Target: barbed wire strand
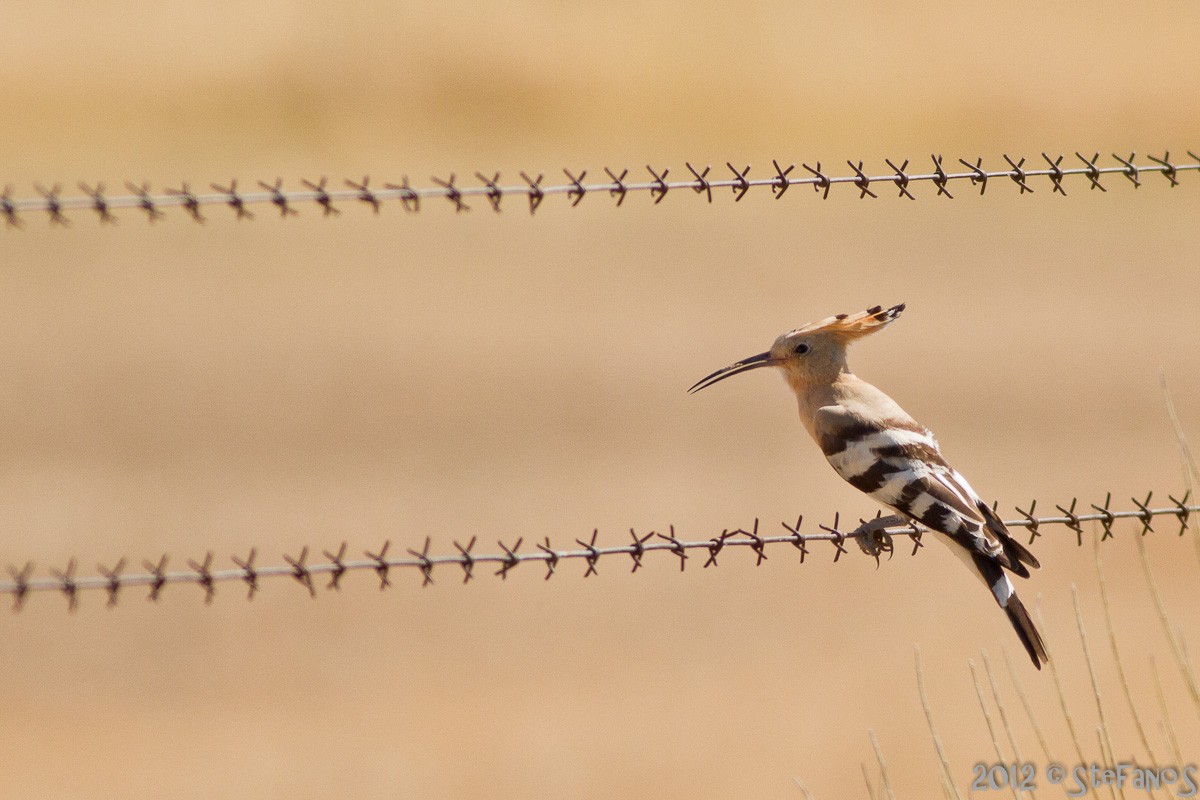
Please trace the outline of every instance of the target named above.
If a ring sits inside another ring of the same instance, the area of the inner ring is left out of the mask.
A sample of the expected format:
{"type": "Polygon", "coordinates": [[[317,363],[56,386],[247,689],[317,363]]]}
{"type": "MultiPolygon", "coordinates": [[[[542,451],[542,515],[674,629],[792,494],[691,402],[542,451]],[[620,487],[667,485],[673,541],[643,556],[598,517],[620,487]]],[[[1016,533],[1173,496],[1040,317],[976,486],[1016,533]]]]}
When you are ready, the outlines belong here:
{"type": "Polygon", "coordinates": [[[1007,167],[985,170],[982,158],[957,160],[967,171],[946,171],[941,155],[931,155],[933,171],[910,172],[908,158],[899,165],[885,158],[891,172],[867,175],[863,161],[846,161],[851,173],[831,174],[819,162],[801,165],[808,174],[794,173],[796,165],[772,161],[773,173],[751,179],[749,164],[740,169],[726,161],[729,177],[710,176],[712,165],[699,168],[684,162],[691,178],[668,180],[671,169],[646,166],[649,180],[628,180],[629,168],[619,174],[605,166],[608,181],[585,183],[587,171],[562,170],[568,182],[544,185],[545,174],[520,173],[523,184],[501,185],[498,171],[491,177],[475,172],[479,185],[460,185],[454,172],[446,179],[431,177],[434,186],[412,187],[405,175],[400,182],[371,187],[369,175],[360,181],[344,179],[344,189],[329,188],[326,176],[315,182],[303,180],[304,190],[284,190],[282,178],[270,183],[258,181],[259,190],[240,190],[236,179],[225,185],[210,183],[211,192],[194,192],[187,183],[155,193],[148,184],[125,183],[128,194],[107,194],[103,184],[78,183],[79,195],[64,195],[61,183],[48,188],[36,183],[37,197],[14,197],[11,185],[0,194],[0,213],[9,228],[23,227],[22,213],[44,212],[52,225],[69,226],[68,211],[92,210],[102,224],[116,224],[118,210],[140,208],[151,223],[163,218],[165,209],[182,209],[197,223],[205,222],[204,208],[227,205],[239,219],[255,219],[250,206],[272,204],[284,218],[298,214],[297,205],[315,203],[325,216],[340,214],[337,203],[366,203],[377,214],[385,202],[398,200],[406,212],[419,213],[423,200],[446,199],[458,213],[473,210],[468,200],[484,198],[492,210],[500,213],[504,197],[524,197],[532,215],[549,195],[565,195],[574,208],[589,194],[607,193],[620,207],[629,193],[647,192],[656,205],[674,190],[691,190],[713,203],[713,190],[730,189],[738,202],[752,189],[769,188],[777,200],[792,186],[810,186],[825,199],[833,186],[845,184],[859,191],[859,198],[876,197],[879,187],[891,185],[901,197],[916,200],[909,188],[913,183],[930,182],[938,189],[936,195],[954,199],[948,185],[967,180],[984,195],[990,180],[1009,179],[1022,195],[1036,191],[1029,183],[1036,178],[1049,178],[1052,193],[1066,195],[1065,179],[1086,176],[1090,190],[1108,191],[1101,178],[1121,174],[1137,189],[1146,174],[1162,175],[1172,188],[1179,185],[1179,172],[1200,171],[1200,156],[1188,149],[1192,164],[1172,161],[1169,150],[1160,158],[1148,155],[1149,163],[1135,164],[1136,152],[1126,158],[1113,154],[1116,165],[1101,166],[1099,152],[1088,158],[1076,150],[1075,157],[1083,166],[1063,166],[1064,156],[1041,155],[1046,167],[1026,168],[1025,160],[1003,155],[1007,167]]]}
{"type": "MultiPolygon", "coordinates": [[[[34,577],[34,564],[28,561],[22,568],[8,567],[9,579],[0,579],[0,594],[12,595],[14,610],[20,611],[31,592],[60,592],[74,611],[80,592],[106,591],[109,606],[116,605],[122,588],[146,587],[149,600],[157,600],[168,584],[196,584],[204,590],[206,603],[212,601],[218,583],[245,582],[250,600],[259,589],[261,580],[289,577],[299,582],[313,598],[318,595],[315,578],[328,576],[326,590],[337,590],[346,572],[375,571],[381,590],[391,586],[393,569],[417,570],[423,587],[433,583],[435,568],[447,565],[459,568],[463,584],[472,580],[478,565],[499,565],[495,575],[506,579],[508,572],[524,562],[540,562],[546,568],[545,579],[550,580],[563,560],[585,560],[585,577],[596,574],[599,561],[612,556],[629,556],[635,573],[648,553],[663,552],[676,556],[683,571],[692,550],[706,551],[703,567],[718,566],[718,557],[726,547],[751,548],[758,566],[767,558],[766,547],[787,544],[797,549],[804,564],[811,543],[831,543],[835,563],[848,551],[845,543],[873,535],[871,522],[862,520],[855,530],[842,530],[840,514],[835,514],[832,525],[818,525],[816,531],[802,533],[803,515],[793,524],[781,523],[787,534],[761,535],[757,518],[750,529],[725,529],[717,536],[699,540],[678,539],[673,525],[666,534],[654,531],[640,535],[630,528],[630,543],[607,546],[597,544],[598,530],[594,529],[589,540],[576,539],[579,549],[555,549],[548,538],[522,553],[523,536],[510,545],[498,541],[499,553],[474,553],[478,538],[474,535],[466,545],[453,541],[457,554],[431,554],[431,538],[427,537],[421,550],[407,548],[408,557],[390,555],[392,541],[385,541],[377,552],[365,551],[364,558],[347,559],[348,544],[343,542],[336,552],[322,551],[327,561],[308,564],[309,548],[305,546],[297,557],[282,555],[284,564],[257,566],[257,550],[252,548],[246,558],[232,556],[233,568],[214,568],[214,553],[208,551],[203,561],[187,560],[187,570],[168,570],[169,557],[163,554],[157,562],[143,561],[144,572],[126,572],[127,562],[123,557],[112,568],[100,565],[94,575],[77,575],[77,559],[70,559],[65,569],[49,569],[49,576],[34,577]]],[[[1111,510],[1111,492],[1102,506],[1093,504],[1089,512],[1076,514],[1076,498],[1067,507],[1057,506],[1058,515],[1036,515],[1036,500],[1025,510],[1017,507],[1020,518],[1004,521],[1009,528],[1026,528],[1032,541],[1041,535],[1042,526],[1063,525],[1076,534],[1079,546],[1083,546],[1083,522],[1099,522],[1102,541],[1114,537],[1113,526],[1118,519],[1133,519],[1141,523],[1140,536],[1153,532],[1154,519],[1173,516],[1182,537],[1189,529],[1190,516],[1200,510],[1187,494],[1165,506],[1151,508],[1152,492],[1142,501],[1132,498],[1133,509],[1111,510]]],[[[913,556],[922,545],[923,527],[911,524],[885,528],[878,544],[890,558],[894,551],[893,537],[910,538],[913,556]]]]}

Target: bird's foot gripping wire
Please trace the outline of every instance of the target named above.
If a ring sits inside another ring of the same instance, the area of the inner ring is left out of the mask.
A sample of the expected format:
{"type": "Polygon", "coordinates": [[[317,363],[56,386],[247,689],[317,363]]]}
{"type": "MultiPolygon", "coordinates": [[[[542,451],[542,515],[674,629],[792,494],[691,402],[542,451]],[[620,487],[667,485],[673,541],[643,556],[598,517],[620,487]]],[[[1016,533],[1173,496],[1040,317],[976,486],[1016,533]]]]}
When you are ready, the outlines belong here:
{"type": "Polygon", "coordinates": [[[886,553],[890,559],[894,551],[894,543],[891,535],[886,532],[887,528],[905,525],[906,520],[897,515],[892,515],[885,517],[878,517],[869,521],[863,521],[859,528],[850,534],[854,538],[863,552],[869,556],[875,558],[878,567],[882,553],[886,553]]]}

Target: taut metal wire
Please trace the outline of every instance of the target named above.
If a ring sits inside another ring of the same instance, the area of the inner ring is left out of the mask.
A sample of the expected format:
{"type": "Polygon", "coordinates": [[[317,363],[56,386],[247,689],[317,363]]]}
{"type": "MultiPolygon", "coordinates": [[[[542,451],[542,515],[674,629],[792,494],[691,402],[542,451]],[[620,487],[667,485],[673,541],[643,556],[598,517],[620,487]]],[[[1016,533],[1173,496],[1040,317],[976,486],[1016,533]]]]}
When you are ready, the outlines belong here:
{"type": "MultiPolygon", "coordinates": [[[[374,571],[382,590],[392,585],[393,570],[416,570],[423,586],[433,583],[435,569],[444,566],[456,567],[464,583],[471,581],[478,565],[496,565],[494,574],[506,579],[508,573],[523,562],[539,562],[546,568],[545,580],[554,576],[561,561],[582,560],[586,563],[585,577],[598,573],[598,562],[613,556],[627,556],[636,573],[649,553],[666,552],[678,558],[681,571],[685,569],[690,551],[704,551],[703,567],[717,566],[718,557],[725,548],[750,548],[759,566],[767,557],[767,546],[792,545],[804,564],[812,543],[830,543],[835,563],[847,552],[846,541],[860,539],[869,533],[867,520],[852,530],[842,530],[838,513],[830,525],[818,525],[816,531],[802,532],[803,515],[794,524],[782,523],[786,534],[762,535],[757,518],[750,529],[726,529],[709,539],[687,540],[679,538],[671,525],[666,534],[653,531],[640,535],[631,529],[628,543],[608,546],[598,544],[598,531],[594,530],[588,540],[576,539],[577,548],[554,548],[548,538],[522,553],[523,537],[510,545],[498,541],[499,553],[475,553],[477,539],[474,535],[466,545],[453,541],[457,554],[431,554],[431,539],[427,537],[421,550],[406,549],[407,556],[390,555],[391,542],[386,540],[377,551],[364,551],[364,558],[347,558],[348,545],[343,542],[336,552],[322,551],[326,561],[308,564],[309,548],[304,546],[297,557],[282,555],[283,564],[263,566],[256,564],[257,551],[252,548],[246,558],[232,557],[233,567],[215,568],[213,552],[208,552],[203,561],[187,560],[187,569],[169,570],[167,554],[155,561],[143,561],[143,572],[127,572],[124,558],[111,568],[100,564],[95,575],[77,575],[77,559],[71,559],[64,570],[50,569],[48,577],[35,577],[32,562],[20,569],[8,566],[9,579],[0,579],[0,594],[12,595],[14,610],[20,610],[31,593],[50,592],[63,594],[70,610],[76,609],[80,592],[103,590],[110,606],[116,605],[122,588],[147,588],[149,600],[157,600],[168,584],[195,584],[203,590],[206,602],[212,602],[218,583],[243,582],[252,599],[262,580],[289,577],[300,583],[313,598],[317,596],[316,578],[329,577],[325,589],[339,589],[342,576],[351,571],[374,571]]],[[[1189,529],[1189,518],[1200,509],[1186,494],[1179,499],[1169,496],[1170,504],[1152,508],[1150,492],[1143,501],[1132,498],[1133,509],[1112,510],[1110,492],[1102,505],[1091,504],[1091,511],[1076,513],[1077,499],[1057,508],[1058,515],[1036,515],[1036,500],[1026,510],[1016,507],[1020,518],[1005,521],[1006,526],[1028,530],[1031,544],[1045,526],[1061,525],[1076,533],[1079,546],[1083,546],[1083,522],[1099,522],[1102,541],[1114,537],[1113,526],[1118,519],[1133,519],[1141,524],[1140,535],[1151,533],[1156,518],[1173,517],[1181,536],[1189,529]]],[[[912,524],[885,528],[884,553],[893,554],[892,537],[906,537],[913,543],[912,554],[922,547],[923,527],[912,524]]]]}
{"type": "Polygon", "coordinates": [[[830,174],[818,163],[801,165],[808,174],[794,173],[795,163],[784,167],[776,160],[765,177],[750,177],[751,167],[738,168],[727,161],[728,177],[710,176],[711,164],[701,169],[685,162],[690,178],[668,180],[671,169],[645,166],[650,178],[638,181],[605,166],[608,181],[586,182],[587,171],[563,170],[566,183],[544,184],[545,174],[519,173],[523,183],[502,185],[500,174],[474,173],[480,184],[460,185],[456,174],[431,178],[433,186],[413,187],[405,176],[401,182],[372,186],[369,178],[342,181],[345,188],[329,188],[325,176],[316,182],[302,180],[305,189],[284,190],[282,178],[270,183],[258,181],[258,190],[240,190],[235,179],[227,185],[210,184],[211,192],[194,192],[187,183],[155,193],[148,184],[125,183],[127,194],[107,194],[104,185],[78,184],[80,194],[64,195],[61,185],[35,187],[39,196],[15,197],[9,185],[0,196],[0,213],[9,228],[22,228],[24,213],[45,212],[51,225],[70,225],[67,212],[78,210],[94,211],[101,223],[116,224],[118,210],[139,208],[152,223],[164,217],[165,209],[183,209],[195,222],[204,223],[206,207],[228,206],[239,219],[255,219],[251,206],[272,204],[283,218],[295,215],[300,204],[316,204],[325,216],[340,214],[338,203],[363,203],[378,214],[384,203],[398,200],[406,212],[419,213],[423,200],[446,199],[457,213],[472,211],[470,201],[485,199],[492,210],[500,213],[505,197],[524,198],[532,215],[549,195],[566,195],[571,207],[577,207],[588,194],[608,194],[620,207],[629,193],[646,192],[656,205],[674,190],[690,190],[712,202],[714,190],[729,189],[738,202],[752,189],[767,188],[780,200],[791,186],[809,186],[826,198],[834,185],[846,184],[858,190],[860,198],[876,197],[879,189],[890,184],[902,198],[916,200],[909,186],[922,182],[933,183],[939,196],[954,199],[948,185],[968,181],[983,194],[992,179],[1008,179],[1022,194],[1033,193],[1032,179],[1048,178],[1052,192],[1066,196],[1065,179],[1086,176],[1089,190],[1108,191],[1101,178],[1121,174],[1137,189],[1147,174],[1162,175],[1171,187],[1178,186],[1181,172],[1200,170],[1200,156],[1188,151],[1195,164],[1172,161],[1169,150],[1161,157],[1147,156],[1150,163],[1135,164],[1136,153],[1126,158],[1113,154],[1116,164],[1101,166],[1099,152],[1088,158],[1077,151],[1074,155],[1080,166],[1063,166],[1064,156],[1041,155],[1046,167],[1026,168],[1026,159],[1003,156],[1006,167],[985,170],[981,157],[973,161],[957,160],[966,170],[946,171],[941,155],[932,155],[932,171],[910,171],[907,158],[899,165],[885,158],[890,171],[868,175],[863,161],[846,161],[850,173],[830,174]]]}

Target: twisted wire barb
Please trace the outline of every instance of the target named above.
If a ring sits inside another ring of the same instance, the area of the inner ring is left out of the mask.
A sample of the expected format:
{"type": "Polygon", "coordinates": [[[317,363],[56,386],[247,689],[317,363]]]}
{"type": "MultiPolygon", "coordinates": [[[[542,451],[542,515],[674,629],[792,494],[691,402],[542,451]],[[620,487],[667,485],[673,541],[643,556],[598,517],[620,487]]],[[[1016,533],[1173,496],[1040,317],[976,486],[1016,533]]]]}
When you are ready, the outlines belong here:
{"type": "MultiPolygon", "coordinates": [[[[167,584],[194,584],[203,589],[206,603],[212,603],[218,583],[239,582],[246,584],[248,600],[253,598],[264,579],[288,577],[298,582],[314,599],[317,595],[316,578],[327,576],[326,590],[339,590],[343,576],[350,571],[375,571],[381,590],[390,586],[392,569],[411,569],[420,573],[422,587],[433,583],[435,569],[446,564],[460,569],[463,583],[471,581],[479,564],[498,566],[494,574],[504,579],[511,570],[525,562],[539,562],[546,568],[545,579],[550,580],[562,560],[581,559],[587,564],[584,578],[598,573],[598,562],[611,556],[628,556],[634,573],[642,567],[646,554],[660,551],[677,557],[682,572],[692,551],[704,551],[703,567],[718,566],[718,557],[726,547],[750,548],[758,566],[767,558],[766,547],[787,544],[798,550],[802,564],[810,553],[809,544],[827,542],[833,546],[833,562],[849,551],[845,543],[872,535],[870,522],[862,520],[854,530],[843,530],[837,513],[831,526],[817,525],[818,531],[802,532],[803,515],[793,524],[781,523],[787,534],[761,535],[757,518],[750,529],[725,529],[709,539],[689,540],[679,539],[672,525],[666,534],[653,531],[640,535],[630,528],[631,542],[607,547],[597,543],[599,532],[594,529],[589,540],[575,539],[578,549],[553,548],[548,538],[522,553],[523,537],[511,545],[499,542],[500,553],[475,553],[478,537],[473,536],[466,545],[453,541],[457,554],[431,554],[431,538],[427,537],[421,550],[407,549],[408,557],[388,555],[392,543],[386,540],[377,552],[364,551],[365,558],[347,559],[348,544],[343,542],[336,552],[322,551],[326,561],[308,564],[309,548],[305,546],[298,556],[283,555],[284,565],[256,566],[257,550],[251,549],[245,559],[233,555],[233,568],[214,568],[214,553],[207,552],[203,561],[187,560],[187,570],[168,570],[169,557],[163,554],[157,562],[143,561],[144,572],[124,572],[128,562],[123,558],[110,568],[100,564],[95,575],[77,576],[77,559],[70,559],[65,570],[49,569],[49,577],[34,577],[34,565],[28,561],[21,569],[8,566],[9,579],[0,579],[0,594],[12,595],[14,611],[20,611],[31,592],[58,592],[66,598],[70,610],[77,608],[79,592],[103,590],[109,606],[116,606],[121,590],[134,587],[146,588],[149,600],[156,601],[167,584]]],[[[1111,510],[1111,492],[1102,506],[1091,504],[1092,512],[1076,513],[1077,498],[1068,507],[1056,506],[1061,514],[1036,516],[1036,500],[1026,510],[1016,507],[1022,518],[1004,521],[1009,528],[1026,528],[1032,541],[1042,534],[1042,526],[1061,525],[1076,533],[1080,547],[1083,543],[1083,522],[1099,522],[1103,541],[1113,537],[1112,527],[1118,519],[1137,519],[1141,524],[1140,536],[1152,532],[1155,518],[1173,516],[1181,537],[1189,528],[1190,515],[1200,511],[1200,504],[1191,502],[1187,493],[1180,500],[1168,495],[1171,505],[1151,507],[1152,493],[1142,501],[1132,498],[1133,510],[1111,510]]],[[[891,556],[895,549],[891,537],[908,537],[913,544],[912,555],[923,546],[922,536],[926,529],[914,523],[883,528],[882,551],[891,556]]]]}
{"type": "Polygon", "coordinates": [[[990,179],[1010,179],[1022,195],[1035,192],[1031,179],[1049,178],[1052,192],[1065,196],[1064,179],[1081,175],[1089,180],[1089,190],[1108,191],[1101,181],[1104,176],[1123,175],[1138,189],[1145,174],[1161,174],[1171,187],[1178,186],[1181,172],[1200,170],[1200,155],[1187,151],[1194,163],[1176,163],[1167,151],[1163,157],[1147,156],[1149,164],[1136,164],[1134,152],[1126,159],[1113,153],[1116,165],[1100,166],[1100,153],[1089,158],[1075,151],[1080,166],[1063,166],[1063,154],[1053,158],[1042,152],[1046,168],[1025,168],[1026,159],[1003,155],[1008,167],[992,170],[984,169],[981,157],[972,162],[957,160],[967,171],[947,172],[941,155],[932,155],[932,172],[910,172],[907,158],[898,167],[891,159],[884,159],[891,172],[868,175],[863,161],[846,161],[851,173],[835,175],[824,172],[819,160],[814,167],[801,164],[810,175],[793,175],[794,163],[785,168],[773,159],[774,174],[750,178],[750,164],[741,169],[728,162],[729,177],[709,177],[711,164],[701,170],[686,162],[691,179],[668,180],[671,170],[646,166],[649,180],[628,180],[628,168],[619,174],[605,166],[608,181],[585,183],[587,171],[562,170],[568,182],[543,186],[544,173],[534,178],[521,171],[522,184],[501,185],[498,171],[490,178],[476,171],[480,185],[460,185],[452,172],[447,179],[432,177],[433,186],[411,187],[407,178],[374,189],[368,176],[359,181],[344,180],[345,189],[327,188],[326,176],[315,183],[303,179],[304,190],[284,190],[282,179],[258,182],[259,190],[240,190],[235,179],[227,185],[211,184],[212,193],[194,193],[187,183],[154,194],[148,184],[125,183],[128,194],[106,194],[104,185],[78,184],[81,194],[64,196],[61,185],[35,187],[40,196],[17,198],[9,185],[0,194],[0,213],[9,228],[21,228],[25,212],[45,212],[51,225],[69,226],[68,211],[92,210],[102,224],[116,224],[115,210],[138,208],[152,223],[164,217],[163,209],[182,208],[196,223],[204,223],[203,207],[228,206],[239,219],[255,219],[248,205],[273,204],[284,218],[298,214],[297,204],[315,203],[326,217],[340,213],[335,203],[355,202],[368,204],[377,215],[385,202],[399,200],[406,212],[419,213],[422,199],[447,199],[457,213],[473,210],[468,201],[482,198],[499,214],[504,197],[524,197],[532,215],[550,195],[565,195],[571,207],[579,206],[587,194],[607,193],[620,207],[629,193],[646,192],[657,205],[673,190],[691,190],[712,202],[714,189],[730,189],[737,202],[753,188],[768,187],[777,200],[792,186],[808,185],[827,199],[833,185],[847,184],[858,190],[860,199],[879,196],[871,186],[894,185],[900,197],[915,200],[910,185],[927,181],[937,187],[937,195],[953,199],[949,183],[968,181],[984,195],[990,179]]]}

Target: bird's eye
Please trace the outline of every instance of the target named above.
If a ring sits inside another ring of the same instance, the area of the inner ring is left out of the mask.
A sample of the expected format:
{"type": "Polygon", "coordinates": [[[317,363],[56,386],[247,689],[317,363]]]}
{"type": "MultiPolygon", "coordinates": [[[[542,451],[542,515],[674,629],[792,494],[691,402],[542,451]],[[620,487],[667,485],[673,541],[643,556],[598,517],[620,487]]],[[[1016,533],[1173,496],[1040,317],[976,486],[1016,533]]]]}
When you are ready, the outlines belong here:
{"type": "Polygon", "coordinates": [[[799,355],[806,354],[810,349],[808,343],[800,343],[794,346],[794,352],[799,355]]]}

